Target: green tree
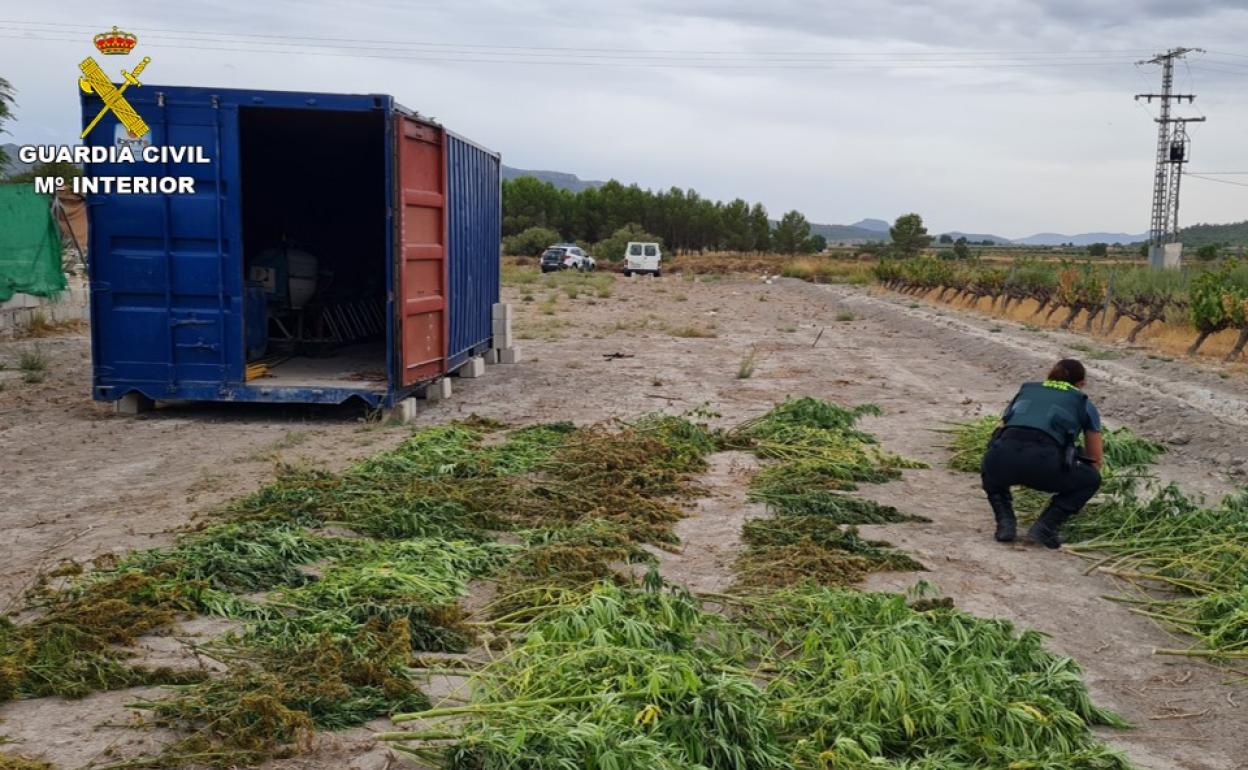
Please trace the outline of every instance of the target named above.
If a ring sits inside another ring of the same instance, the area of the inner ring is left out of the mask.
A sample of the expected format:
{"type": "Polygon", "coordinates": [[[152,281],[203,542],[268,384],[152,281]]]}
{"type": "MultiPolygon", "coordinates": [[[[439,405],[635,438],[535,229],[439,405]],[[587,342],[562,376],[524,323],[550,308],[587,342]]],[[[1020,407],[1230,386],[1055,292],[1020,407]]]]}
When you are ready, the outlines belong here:
{"type": "Polygon", "coordinates": [[[750,214],[750,229],[752,240],[752,249],[756,252],[767,252],[771,250],[771,225],[767,210],[761,203],[756,203],[752,208],[750,214]]]}
{"type": "Polygon", "coordinates": [[[775,251],[785,254],[795,254],[804,251],[810,238],[810,226],[806,219],[800,212],[795,210],[785,213],[772,234],[772,245],[775,251]]]}
{"type": "Polygon", "coordinates": [[[1138,255],[1141,257],[1147,258],[1149,255],[1150,245],[1148,242],[1144,242],[1139,245],[1138,255]]]}
{"type": "Polygon", "coordinates": [[[1091,243],[1087,248],[1087,252],[1089,256],[1098,257],[1105,257],[1108,253],[1108,243],[1091,243]]]}
{"type": "MultiPolygon", "coordinates": [[[[15,103],[14,98],[15,92],[9,81],[0,76],[0,134],[8,133],[4,128],[4,123],[11,119],[13,114],[12,109],[15,103]]],[[[0,148],[0,176],[8,165],[9,159],[5,151],[0,148]]]]}
{"type": "Polygon", "coordinates": [[[549,246],[560,241],[559,233],[546,227],[531,227],[518,234],[503,238],[503,250],[505,254],[515,256],[538,256],[549,246]]]}
{"type": "Polygon", "coordinates": [[[970,249],[966,237],[959,237],[954,243],[952,249],[954,258],[960,260],[965,260],[970,258],[970,249]]]}
{"type": "Polygon", "coordinates": [[[753,250],[754,239],[751,229],[749,204],[745,201],[738,198],[725,205],[722,209],[720,216],[720,224],[723,237],[723,245],[728,251],[745,252],[753,250]]]}
{"type": "Polygon", "coordinates": [[[1199,260],[1206,261],[1211,261],[1216,260],[1219,256],[1222,248],[1217,244],[1207,244],[1199,247],[1196,251],[1196,256],[1199,260]]]}
{"type": "Polygon", "coordinates": [[[828,243],[826,237],[821,234],[814,234],[807,239],[806,247],[804,251],[812,253],[822,253],[827,247],[828,243]]]}
{"type": "Polygon", "coordinates": [[[944,244],[950,244],[954,243],[954,239],[951,235],[946,233],[939,236],[939,243],[944,244]]]}
{"type": "Polygon", "coordinates": [[[646,231],[638,223],[630,223],[618,229],[609,237],[595,244],[591,252],[597,259],[604,259],[614,262],[621,262],[624,258],[627,245],[630,241],[646,242],[661,242],[660,238],[646,231]]]}
{"type": "Polygon", "coordinates": [[[921,217],[916,213],[910,213],[898,217],[890,230],[890,236],[893,246],[894,253],[903,258],[918,256],[922,251],[930,245],[932,238],[928,234],[921,217]]]}
{"type": "Polygon", "coordinates": [[[527,176],[505,181],[502,186],[503,217],[502,232],[504,236],[516,235],[533,227],[563,228],[567,222],[561,221],[567,213],[564,209],[562,192],[551,183],[527,176]]]}
{"type": "Polygon", "coordinates": [[[721,216],[722,204],[703,198],[690,189],[689,194],[691,225],[688,242],[686,248],[700,251],[720,249],[723,240],[721,216]]]}

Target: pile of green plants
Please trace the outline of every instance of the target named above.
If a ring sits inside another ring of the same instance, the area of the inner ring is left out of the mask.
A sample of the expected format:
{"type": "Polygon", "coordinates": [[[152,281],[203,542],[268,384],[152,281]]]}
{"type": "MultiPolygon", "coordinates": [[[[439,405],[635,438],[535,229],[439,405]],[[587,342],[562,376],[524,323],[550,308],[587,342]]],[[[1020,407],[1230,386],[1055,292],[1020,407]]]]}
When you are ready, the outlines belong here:
{"type": "Polygon", "coordinates": [[[510,633],[514,643],[471,676],[472,698],[466,705],[437,708],[393,717],[398,725],[420,721],[418,730],[383,734],[397,746],[450,768],[513,767],[666,768],[685,767],[775,767],[784,760],[773,735],[776,718],[748,667],[757,645],[746,631],[719,614],[707,612],[689,594],[664,588],[652,575],[649,589],[600,583],[571,594],[510,633]]]}
{"type": "Polygon", "coordinates": [[[343,729],[407,709],[428,707],[428,701],[409,674],[413,643],[407,619],[396,620],[387,625],[373,618],[363,624],[343,625],[338,629],[268,635],[252,629],[243,640],[233,636],[209,646],[208,653],[231,664],[227,673],[162,699],[133,702],[130,706],[149,710],[156,723],[179,730],[182,736],[157,756],[126,761],[125,767],[168,767],[182,765],[251,766],[271,758],[291,755],[307,745],[314,731],[343,729]]]}
{"type": "Polygon", "coordinates": [[[144,633],[168,626],[182,608],[194,602],[192,597],[140,573],[130,573],[96,581],[81,590],[70,593],[46,593],[40,598],[41,612],[36,619],[21,623],[0,617],[0,701],[56,695],[71,698],[83,697],[91,691],[121,689],[140,685],[163,684],[188,684],[204,680],[204,673],[196,670],[151,669],[131,663],[123,648],[144,633]]]}
{"type": "Polygon", "coordinates": [[[793,768],[869,768],[1128,768],[1127,760],[1095,739],[1090,728],[1097,725],[1125,726],[1121,719],[1091,703],[1075,662],[1044,650],[1042,636],[1034,632],[1016,633],[1007,621],[980,619],[944,606],[920,612],[899,595],[845,590],[800,588],[758,597],[744,615],[774,646],[767,693],[778,700],[783,718],[779,731],[786,738],[793,768]]]}
{"type": "MultiPolygon", "coordinates": [[[[1142,593],[1128,600],[1137,612],[1199,639],[1201,647],[1167,652],[1228,660],[1248,658],[1248,530],[1248,495],[1238,493],[1212,505],[1183,492],[1176,484],[1160,485],[1149,470],[1166,448],[1123,427],[1104,431],[1105,464],[1101,473],[1105,480],[1097,497],[1063,528],[1068,550],[1095,562],[1091,569],[1130,582],[1142,593]]],[[[976,473],[987,442],[998,421],[991,416],[954,427],[951,468],[976,473]]],[[[1047,494],[1023,489],[1014,501],[1019,511],[1035,514],[1045,505],[1047,494]]]]}
{"type": "MultiPolygon", "coordinates": [[[[726,446],[751,452],[761,459],[769,461],[751,482],[750,500],[766,503],[780,513],[814,512],[825,505],[832,515],[850,516],[853,510],[877,521],[902,521],[907,519],[882,506],[875,507],[863,502],[830,503],[829,492],[854,491],[859,483],[883,483],[899,478],[903,469],[924,467],[919,463],[884,452],[874,437],[856,427],[863,415],[879,415],[879,408],[871,404],[845,408],[824,400],[804,397],[787,400],[760,417],[745,422],[725,434],[726,446]]],[[[868,523],[863,520],[844,523],[868,523]]]]}
{"type": "Polygon", "coordinates": [[[772,518],[750,520],[743,528],[742,538],[745,548],[736,564],[738,588],[783,588],[807,582],[826,586],[853,585],[872,572],[922,570],[923,566],[911,557],[891,547],[887,542],[862,539],[854,526],[842,527],[822,515],[783,515],[772,518]]]}
{"type": "Polygon", "coordinates": [[[1232,661],[1248,659],[1248,532],[1248,493],[1235,494],[1210,505],[1171,484],[1160,488],[1122,490],[1098,506],[1093,515],[1073,518],[1070,529],[1071,551],[1094,561],[1094,569],[1129,582],[1141,591],[1129,600],[1135,611],[1196,638],[1201,644],[1196,648],[1160,651],[1232,661]]]}
{"type": "Polygon", "coordinates": [[[472,673],[469,702],[397,715],[394,722],[417,727],[380,735],[400,750],[446,768],[783,768],[980,768],[997,767],[1128,768],[1127,761],[1095,740],[1091,726],[1123,724],[1117,717],[1092,705],[1073,661],[1045,651],[1038,633],[1015,633],[1007,622],[977,619],[953,609],[915,610],[900,596],[806,586],[742,599],[728,615],[708,611],[697,599],[651,576],[639,587],[600,583],[568,596],[510,632],[511,645],[472,673]]]}
{"type": "Polygon", "coordinates": [[[823,585],[849,585],[876,571],[923,569],[917,562],[882,543],[862,540],[852,525],[920,521],[924,519],[849,493],[863,483],[882,483],[899,478],[903,469],[922,465],[881,451],[875,437],[857,427],[862,416],[879,414],[879,408],[870,404],[847,408],[823,400],[807,397],[787,400],[760,417],[745,422],[725,434],[726,445],[752,452],[765,463],[752,478],[747,500],[764,503],[776,518],[749,522],[743,532],[744,549],[737,562],[739,588],[780,588],[807,580],[823,585]]]}
{"type": "Polygon", "coordinates": [[[125,759],[118,767],[248,766],[302,751],[315,731],[344,729],[387,714],[406,729],[380,736],[402,750],[449,768],[848,768],[1127,767],[1092,738],[1089,727],[1118,721],[1090,705],[1072,662],[1045,652],[1034,634],[1016,634],[1006,623],[976,620],[936,600],[908,606],[904,597],[828,589],[877,571],[922,569],[902,552],[860,535],[855,525],[914,519],[851,494],[858,484],[887,482],[916,464],[886,453],[857,423],[875,407],[849,409],[815,399],[794,399],[729,431],[711,431],[700,418],[657,415],[579,428],[563,422],[513,430],[479,419],[418,430],[400,445],[335,474],[289,469],[265,488],[229,505],[211,523],[166,547],[137,552],[37,593],[30,619],[0,626],[0,692],[11,698],[155,683],[177,683],[168,696],[133,702],[156,724],[174,728],[182,736],[158,755],[125,759]],[[734,594],[714,597],[718,612],[651,572],[638,580],[628,565],[655,565],[654,550],[676,546],[674,531],[710,454],[727,448],[752,452],[764,462],[749,492],[776,515],[746,523],[734,594]],[[142,634],[168,632],[179,619],[208,614],[239,620],[237,629],[196,648],[226,670],[149,672],[126,661],[126,649],[142,634]],[[423,675],[450,670],[470,679],[466,704],[432,704],[420,690],[423,675]],[[464,603],[475,582],[495,583],[497,597],[469,617],[464,603]]]}
{"type": "MultiPolygon", "coordinates": [[[[1007,622],[977,619],[953,609],[950,602],[836,589],[874,571],[922,569],[916,561],[882,542],[863,539],[853,523],[911,519],[846,493],[858,484],[886,481],[915,464],[887,454],[856,423],[875,407],[849,409],[815,399],[794,399],[719,436],[721,446],[756,453],[765,463],[750,485],[753,499],[767,502],[775,516],[746,522],[734,594],[707,597],[724,610],[713,613],[688,592],[667,585],[652,571],[639,583],[617,577],[540,593],[530,584],[520,602],[503,596],[508,614],[493,613],[491,655],[471,667],[468,701],[394,716],[398,730],[378,736],[426,763],[457,770],[488,768],[760,768],[828,770],[1015,767],[1126,770],[1128,762],[1096,740],[1092,727],[1124,723],[1091,703],[1074,662],[1045,651],[1038,633],[1016,633],[1007,622]]],[[[612,553],[622,540],[609,527],[593,533],[612,553]]]]}
{"type": "Polygon", "coordinates": [[[672,525],[683,516],[682,500],[697,491],[690,481],[716,446],[712,433],[684,418],[655,415],[632,421],[577,428],[566,421],[505,431],[499,423],[477,419],[419,430],[395,449],[372,456],[339,474],[288,469],[272,484],[227,506],[211,524],[182,536],[171,546],[135,552],[55,587],[49,582],[31,600],[32,621],[0,624],[0,698],[70,695],[148,684],[182,684],[172,697],[133,704],[187,735],[158,756],[127,760],[127,767],[250,764],[296,751],[314,730],[337,729],[426,704],[408,670],[418,653],[465,652],[477,641],[462,604],[472,580],[500,580],[519,594],[534,586],[559,592],[614,576],[612,563],[654,560],[641,544],[673,545],[672,525]],[[200,653],[228,664],[226,674],[210,677],[204,669],[150,671],[130,663],[127,648],[142,634],[168,632],[176,621],[200,614],[243,620],[242,629],[201,645],[200,653]],[[520,543],[501,544],[503,532],[520,543]]]}

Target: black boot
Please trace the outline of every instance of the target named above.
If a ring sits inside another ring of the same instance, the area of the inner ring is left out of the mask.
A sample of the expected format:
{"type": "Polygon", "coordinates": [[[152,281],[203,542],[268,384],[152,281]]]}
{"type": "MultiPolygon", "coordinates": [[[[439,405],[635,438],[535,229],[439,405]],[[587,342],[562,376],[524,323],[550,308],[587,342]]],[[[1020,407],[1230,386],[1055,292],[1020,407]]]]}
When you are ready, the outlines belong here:
{"type": "Polygon", "coordinates": [[[1013,508],[1011,495],[1008,493],[988,495],[988,500],[992,508],[996,522],[996,529],[994,537],[997,542],[1013,542],[1016,537],[1016,520],[1013,508]]]}
{"type": "Polygon", "coordinates": [[[1057,532],[1059,528],[1072,514],[1062,510],[1051,503],[1030,528],[1026,536],[1028,542],[1042,545],[1050,549],[1058,549],[1064,542],[1057,532]]]}

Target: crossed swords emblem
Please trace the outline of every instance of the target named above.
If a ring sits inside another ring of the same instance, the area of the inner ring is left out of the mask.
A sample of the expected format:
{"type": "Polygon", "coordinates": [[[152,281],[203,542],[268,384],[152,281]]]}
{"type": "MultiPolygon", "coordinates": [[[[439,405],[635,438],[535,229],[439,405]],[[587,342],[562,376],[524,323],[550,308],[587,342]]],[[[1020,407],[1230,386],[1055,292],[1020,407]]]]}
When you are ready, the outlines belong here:
{"type": "Polygon", "coordinates": [[[85,94],[97,93],[104,102],[104,106],[82,132],[81,138],[85,138],[88,134],[108,112],[112,112],[133,136],[140,137],[148,133],[150,128],[124,97],[124,93],[131,85],[142,86],[137,78],[150,61],[150,57],[145,57],[130,71],[122,70],[121,74],[125,82],[119,87],[115,86],[100,66],[91,56],[80,63],[79,67],[83,75],[79,80],[80,87],[85,94]]]}

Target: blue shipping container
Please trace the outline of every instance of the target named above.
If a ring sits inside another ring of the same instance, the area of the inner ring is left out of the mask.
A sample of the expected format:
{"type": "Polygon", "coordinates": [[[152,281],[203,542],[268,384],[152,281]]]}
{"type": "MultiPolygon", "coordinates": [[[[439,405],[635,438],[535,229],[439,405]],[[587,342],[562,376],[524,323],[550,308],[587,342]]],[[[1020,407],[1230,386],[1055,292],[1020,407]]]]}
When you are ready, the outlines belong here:
{"type": "MultiPolygon", "coordinates": [[[[152,130],[142,141],[129,135],[110,111],[87,138],[87,144],[201,146],[209,163],[93,164],[86,176],[192,177],[196,189],[190,194],[119,194],[102,191],[89,196],[94,398],[110,401],[135,392],[153,399],[338,403],[357,398],[375,406],[389,406],[448,370],[449,354],[480,349],[479,319],[483,317],[488,345],[490,308],[498,301],[497,261],[499,230],[497,157],[455,139],[465,149],[452,175],[448,133],[381,95],[345,95],[143,85],[127,92],[127,98],[152,130]],[[464,255],[467,292],[459,294],[448,285],[451,253],[464,255]],[[460,237],[480,243],[493,239],[493,273],[474,262],[484,251],[477,245],[459,245],[460,237]],[[255,297],[245,302],[247,284],[265,287],[265,322],[255,318],[255,297]],[[452,176],[457,176],[455,212],[446,194],[452,176]],[[470,343],[451,344],[452,326],[470,343]],[[451,323],[457,311],[468,321],[463,327],[451,323]]],[[[103,107],[97,95],[82,97],[84,127],[103,107]]]]}
{"type": "Polygon", "coordinates": [[[449,283],[452,296],[447,369],[454,370],[471,357],[489,350],[493,333],[492,306],[500,296],[501,166],[500,156],[447,131],[448,209],[449,235],[449,283]]]}

